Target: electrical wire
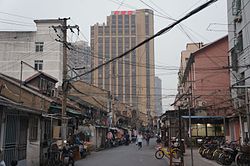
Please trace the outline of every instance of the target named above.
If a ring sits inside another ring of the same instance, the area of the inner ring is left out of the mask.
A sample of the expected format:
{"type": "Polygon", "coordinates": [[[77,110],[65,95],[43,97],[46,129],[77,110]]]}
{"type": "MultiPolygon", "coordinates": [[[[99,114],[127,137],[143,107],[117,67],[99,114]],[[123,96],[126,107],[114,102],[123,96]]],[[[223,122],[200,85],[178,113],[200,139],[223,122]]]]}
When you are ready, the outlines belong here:
{"type": "MultiPolygon", "coordinates": [[[[130,49],[122,54],[96,67],[81,75],[85,75],[94,71],[100,68],[101,67],[106,65],[114,61],[123,57],[129,53],[135,50],[146,43],[159,36],[160,36],[166,32],[167,32],[184,20],[195,14],[201,10],[205,8],[213,3],[218,0],[211,0],[206,3],[193,10],[189,13],[180,19],[166,27],[159,31],[154,35],[141,42],[131,49],[130,49]]],[[[69,81],[75,79],[74,77],[68,80],[69,81]]]]}

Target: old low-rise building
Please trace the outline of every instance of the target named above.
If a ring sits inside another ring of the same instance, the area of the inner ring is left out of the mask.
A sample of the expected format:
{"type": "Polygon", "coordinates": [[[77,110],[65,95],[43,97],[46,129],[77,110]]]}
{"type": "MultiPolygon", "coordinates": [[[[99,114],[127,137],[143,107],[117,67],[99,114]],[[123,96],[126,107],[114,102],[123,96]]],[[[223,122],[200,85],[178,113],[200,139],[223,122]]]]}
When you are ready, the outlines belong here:
{"type": "MultiPolygon", "coordinates": [[[[233,112],[230,88],[230,81],[228,55],[228,37],[226,36],[211,43],[204,45],[199,49],[191,53],[185,64],[181,64],[186,68],[179,72],[179,82],[178,93],[175,104],[176,108],[180,107],[182,109],[191,110],[192,130],[192,136],[198,137],[215,136],[229,136],[233,134],[239,137],[239,129],[237,124],[233,125],[230,123],[226,123],[236,116],[234,110],[233,112]],[[232,132],[230,128],[235,129],[232,132]]],[[[188,122],[189,117],[185,116],[181,117],[188,122]]],[[[189,126],[187,122],[185,126],[189,126]]]]}
{"type": "Polygon", "coordinates": [[[4,156],[5,162],[9,165],[12,160],[17,160],[21,162],[25,162],[27,166],[28,165],[39,165],[40,154],[41,134],[41,118],[44,112],[45,114],[50,107],[50,103],[54,101],[46,96],[41,94],[34,90],[23,85],[23,83],[15,79],[2,74],[0,74],[0,96],[1,98],[0,103],[1,125],[0,142],[0,146],[4,151],[4,156]]]}

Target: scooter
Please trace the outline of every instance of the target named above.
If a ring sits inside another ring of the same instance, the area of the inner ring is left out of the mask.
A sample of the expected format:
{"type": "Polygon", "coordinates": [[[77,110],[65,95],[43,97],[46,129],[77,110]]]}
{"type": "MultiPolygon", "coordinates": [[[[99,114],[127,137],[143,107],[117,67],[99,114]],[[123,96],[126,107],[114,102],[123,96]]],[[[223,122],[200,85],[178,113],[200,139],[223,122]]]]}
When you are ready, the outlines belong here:
{"type": "Polygon", "coordinates": [[[62,158],[62,164],[65,166],[74,166],[74,161],[75,163],[74,159],[73,148],[74,147],[68,145],[64,146],[62,150],[62,154],[60,155],[62,155],[61,160],[62,158]]]}
{"type": "Polygon", "coordinates": [[[79,146],[79,150],[81,157],[81,158],[85,158],[87,155],[87,147],[84,143],[80,145],[79,146]]]}

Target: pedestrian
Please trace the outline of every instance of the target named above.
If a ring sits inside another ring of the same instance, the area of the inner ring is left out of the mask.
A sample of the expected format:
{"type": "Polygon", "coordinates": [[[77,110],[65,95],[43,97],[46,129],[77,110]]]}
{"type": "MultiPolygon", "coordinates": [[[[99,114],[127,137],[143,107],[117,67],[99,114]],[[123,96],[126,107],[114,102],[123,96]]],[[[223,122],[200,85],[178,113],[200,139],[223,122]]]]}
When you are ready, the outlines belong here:
{"type": "Polygon", "coordinates": [[[3,158],[3,152],[0,148],[0,166],[6,166],[6,165],[3,158]]]}
{"type": "Polygon", "coordinates": [[[141,132],[139,132],[138,136],[137,134],[137,139],[138,149],[141,149],[142,147],[142,145],[143,137],[141,132]]]}
{"type": "Polygon", "coordinates": [[[113,133],[110,131],[107,133],[107,140],[108,146],[107,144],[108,148],[110,148],[112,147],[112,145],[113,133]]]}
{"type": "Polygon", "coordinates": [[[146,139],[147,146],[149,146],[150,136],[149,132],[148,131],[145,135],[145,139],[146,139]]]}
{"type": "Polygon", "coordinates": [[[129,145],[130,142],[130,138],[128,132],[126,132],[125,135],[125,145],[129,145]]]}

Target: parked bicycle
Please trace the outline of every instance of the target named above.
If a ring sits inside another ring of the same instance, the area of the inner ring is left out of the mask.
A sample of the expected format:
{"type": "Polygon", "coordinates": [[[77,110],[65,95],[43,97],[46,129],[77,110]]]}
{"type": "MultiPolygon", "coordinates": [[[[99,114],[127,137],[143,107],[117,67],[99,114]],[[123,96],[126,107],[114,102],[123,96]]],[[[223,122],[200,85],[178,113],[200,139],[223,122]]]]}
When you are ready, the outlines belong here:
{"type": "Polygon", "coordinates": [[[234,161],[236,156],[238,153],[238,147],[239,149],[238,143],[237,145],[238,139],[237,141],[233,141],[228,145],[230,146],[222,148],[222,152],[219,155],[218,159],[216,161],[218,164],[223,165],[231,165],[233,161],[234,161]]]}
{"type": "Polygon", "coordinates": [[[249,166],[250,164],[250,145],[248,144],[247,144],[240,146],[240,147],[239,151],[235,158],[235,162],[237,166],[249,166]]]}
{"type": "Polygon", "coordinates": [[[170,158],[170,156],[171,154],[173,158],[178,159],[181,155],[181,150],[178,148],[167,148],[159,147],[155,153],[155,157],[158,159],[161,159],[165,156],[169,158],[170,158]]]}

